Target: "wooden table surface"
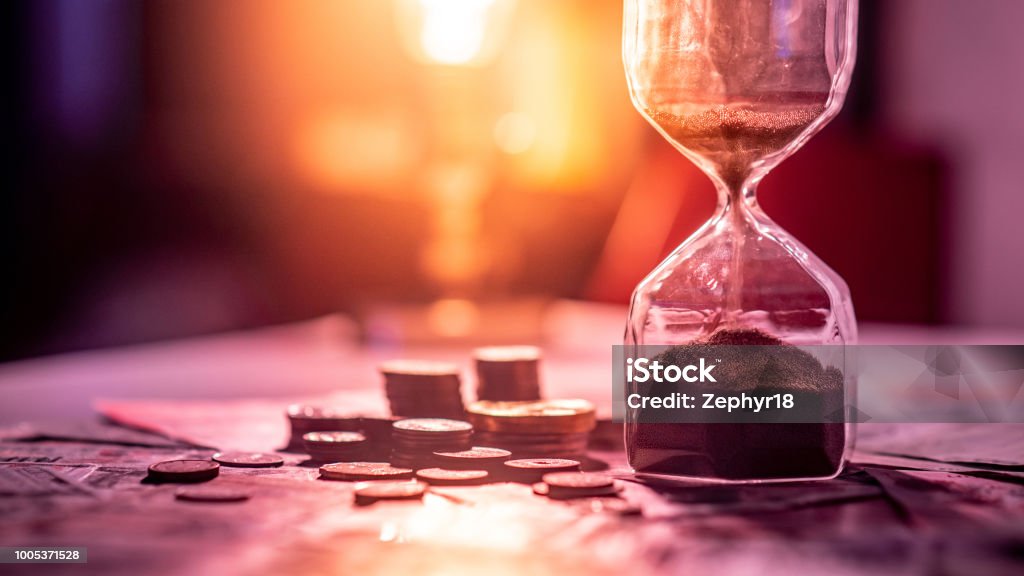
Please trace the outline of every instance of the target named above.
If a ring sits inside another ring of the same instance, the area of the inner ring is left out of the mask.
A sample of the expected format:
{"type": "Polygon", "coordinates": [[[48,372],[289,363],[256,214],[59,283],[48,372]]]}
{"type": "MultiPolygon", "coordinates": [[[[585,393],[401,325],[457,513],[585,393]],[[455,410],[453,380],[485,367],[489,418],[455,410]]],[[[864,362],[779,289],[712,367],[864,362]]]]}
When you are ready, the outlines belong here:
{"type": "MultiPolygon", "coordinates": [[[[394,344],[358,345],[346,321],[332,318],[306,324],[167,344],[39,359],[0,366],[0,501],[0,546],[88,546],[88,565],[3,565],[1,573],[188,574],[298,573],[303,574],[704,574],[1020,574],[1024,565],[1024,465],[955,464],[880,455],[887,444],[931,446],[920,439],[961,438],[966,443],[1014,450],[1024,437],[1022,425],[862,425],[862,448],[840,478],[825,482],[740,486],[639,482],[626,474],[623,452],[610,449],[591,452],[591,459],[622,479],[622,498],[642,508],[642,515],[621,515],[595,501],[558,502],[534,495],[529,486],[511,483],[433,490],[422,501],[355,506],[350,483],[322,481],[301,455],[288,455],[285,467],[270,469],[224,469],[214,483],[247,490],[253,497],[239,504],[204,504],[175,500],[175,486],[145,483],[146,467],[155,461],[186,457],[208,458],[212,447],[268,450],[282,446],[286,431],[283,410],[293,400],[323,399],[360,406],[384,402],[371,366],[380,359],[405,355],[466,360],[467,348],[403,348],[394,344]],[[125,428],[97,418],[94,407],[173,436],[125,428]]],[[[558,324],[563,328],[546,343],[545,385],[550,396],[583,396],[607,405],[607,355],[592,352],[594,342],[616,342],[621,332],[622,311],[566,305],[558,324]]],[[[1012,342],[1016,334],[954,334],[946,332],[927,336],[936,339],[1012,342]]],[[[879,339],[921,338],[920,329],[878,329],[879,339]]]]}

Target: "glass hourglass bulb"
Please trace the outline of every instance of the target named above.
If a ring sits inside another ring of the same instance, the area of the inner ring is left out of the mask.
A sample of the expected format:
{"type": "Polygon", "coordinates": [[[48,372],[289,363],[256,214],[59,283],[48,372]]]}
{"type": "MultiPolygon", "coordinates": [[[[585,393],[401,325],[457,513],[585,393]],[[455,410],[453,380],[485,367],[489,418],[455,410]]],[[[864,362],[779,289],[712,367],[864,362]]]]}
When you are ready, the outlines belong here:
{"type": "MultiPolygon", "coordinates": [[[[625,0],[623,57],[634,106],[667,140],[705,172],[716,185],[720,203],[713,217],[679,247],[635,288],[626,329],[626,346],[712,343],[718,344],[844,344],[856,341],[856,323],[846,282],[803,245],[773,222],[758,206],[755,185],[776,165],[794,152],[840,111],[849,83],[855,58],[857,0],[625,0]]],[[[791,469],[765,475],[755,465],[734,477],[714,470],[714,465],[689,469],[663,465],[679,454],[676,448],[693,451],[686,438],[672,439],[673,432],[662,428],[657,435],[668,443],[643,450],[644,429],[627,418],[627,443],[633,468],[732,481],[828,477],[839,473],[843,452],[851,447],[852,427],[849,427],[837,455],[835,447],[823,460],[826,463],[810,470],[797,464],[791,469]]],[[[727,433],[724,429],[676,429],[675,436],[727,433]]]]}

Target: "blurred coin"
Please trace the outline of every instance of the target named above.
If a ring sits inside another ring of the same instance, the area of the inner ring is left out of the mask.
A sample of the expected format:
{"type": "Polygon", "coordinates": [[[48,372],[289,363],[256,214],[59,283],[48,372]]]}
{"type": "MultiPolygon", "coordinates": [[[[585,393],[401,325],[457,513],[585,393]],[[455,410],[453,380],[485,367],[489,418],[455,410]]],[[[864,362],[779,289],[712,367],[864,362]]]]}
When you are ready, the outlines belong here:
{"type": "Polygon", "coordinates": [[[449,486],[464,485],[473,485],[483,483],[488,479],[489,473],[483,470],[449,470],[438,468],[428,468],[417,471],[416,475],[419,480],[423,480],[433,485],[445,485],[449,486]]]}
{"type": "Polygon", "coordinates": [[[468,418],[474,428],[480,431],[524,434],[545,434],[586,433],[593,429],[596,423],[594,406],[589,401],[578,399],[559,399],[528,402],[502,402],[482,401],[474,402],[467,407],[468,418]]]}
{"type": "Polygon", "coordinates": [[[517,481],[533,483],[541,480],[543,474],[554,472],[561,472],[578,471],[580,467],[580,462],[575,460],[547,458],[534,458],[532,459],[524,459],[510,460],[504,463],[504,470],[511,478],[517,481]]]}
{"type": "Polygon", "coordinates": [[[265,453],[235,452],[217,452],[211,458],[222,465],[230,467],[255,468],[275,467],[280,466],[284,463],[283,459],[275,454],[265,453]]]}
{"type": "Polygon", "coordinates": [[[404,432],[413,433],[417,435],[422,434],[440,435],[447,434],[456,434],[468,432],[472,432],[473,426],[468,422],[456,420],[433,418],[417,418],[413,419],[398,420],[393,425],[394,430],[400,434],[404,432]]]}
{"type": "Polygon", "coordinates": [[[544,473],[570,471],[575,471],[579,470],[580,462],[568,459],[518,459],[505,462],[505,466],[513,469],[534,470],[544,473]]]}
{"type": "Polygon", "coordinates": [[[474,350],[474,357],[476,361],[491,362],[502,362],[535,361],[540,359],[541,351],[537,346],[521,345],[516,346],[497,346],[481,347],[474,350]]]}
{"type": "Polygon", "coordinates": [[[220,466],[216,461],[186,459],[159,462],[148,467],[148,478],[155,481],[184,483],[201,482],[215,478],[219,473],[220,466]]]}
{"type": "Polygon", "coordinates": [[[183,487],[178,489],[175,494],[176,498],[180,500],[199,502],[238,502],[248,500],[250,497],[249,493],[241,490],[230,488],[214,486],[198,486],[194,487],[183,487]]]}
{"type": "Polygon", "coordinates": [[[393,480],[411,478],[413,474],[413,469],[395,467],[385,462],[352,462],[348,463],[339,463],[327,464],[319,468],[321,477],[330,480],[356,481],[377,480],[393,480]]]}
{"type": "Polygon", "coordinates": [[[363,482],[356,486],[355,495],[358,502],[368,503],[378,500],[397,500],[420,499],[426,491],[427,484],[416,481],[385,481],[383,482],[363,482]]]}
{"type": "Polygon", "coordinates": [[[303,441],[307,443],[320,444],[346,444],[361,443],[365,441],[366,437],[362,434],[358,432],[348,431],[318,431],[304,434],[303,441]]]}
{"type": "Polygon", "coordinates": [[[560,472],[544,474],[541,479],[548,487],[547,496],[554,498],[573,498],[599,496],[615,494],[617,490],[613,479],[604,475],[578,472],[560,472]]]}
{"type": "Polygon", "coordinates": [[[615,495],[618,491],[614,485],[600,488],[576,488],[568,489],[550,485],[544,482],[538,482],[531,485],[535,494],[546,496],[553,499],[572,499],[615,495]]]}
{"type": "Polygon", "coordinates": [[[580,472],[557,472],[553,473],[547,473],[541,479],[550,486],[585,489],[602,488],[613,486],[614,482],[612,478],[599,474],[580,472]]]}
{"type": "Polygon", "coordinates": [[[403,375],[426,376],[455,375],[459,375],[459,368],[457,364],[450,362],[423,360],[397,359],[395,360],[385,361],[378,365],[379,371],[386,375],[403,375]]]}
{"type": "Polygon", "coordinates": [[[500,448],[482,447],[473,447],[468,450],[458,451],[442,451],[434,452],[435,459],[445,467],[451,469],[469,469],[490,468],[500,465],[511,458],[511,452],[500,448]]]}
{"type": "Polygon", "coordinates": [[[541,353],[539,348],[532,346],[504,346],[502,347],[485,347],[474,350],[475,365],[477,374],[477,397],[482,400],[511,401],[538,400],[541,396],[539,382],[539,361],[541,353]]]}

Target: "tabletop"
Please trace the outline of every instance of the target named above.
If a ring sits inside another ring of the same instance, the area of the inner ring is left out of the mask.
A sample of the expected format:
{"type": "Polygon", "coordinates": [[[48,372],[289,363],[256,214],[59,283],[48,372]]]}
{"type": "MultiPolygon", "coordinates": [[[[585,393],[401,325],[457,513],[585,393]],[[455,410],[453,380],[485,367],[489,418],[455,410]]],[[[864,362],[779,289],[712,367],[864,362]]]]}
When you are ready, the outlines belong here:
{"type": "MultiPolygon", "coordinates": [[[[248,500],[232,503],[188,502],[175,497],[178,486],[147,481],[147,467],[154,462],[184,458],[208,459],[216,449],[275,451],[287,444],[286,406],[295,401],[327,403],[364,411],[386,409],[374,365],[385,358],[405,356],[466,361],[466,346],[406,346],[393,342],[360,342],[350,322],[336,316],[304,324],[162,344],[30,360],[0,367],[0,508],[0,546],[87,546],[88,565],[6,565],[3,573],[208,574],[291,573],[562,574],[659,573],[1017,574],[1024,565],[1024,428],[1019,424],[864,424],[859,427],[858,447],[840,477],[827,481],[734,486],[636,477],[627,468],[618,428],[608,420],[608,356],[591,344],[619,340],[623,310],[563,302],[550,311],[553,329],[545,335],[543,382],[547,397],[584,397],[598,405],[599,426],[585,465],[617,479],[618,496],[559,501],[535,494],[530,485],[511,482],[462,487],[434,487],[419,501],[358,504],[351,482],[324,481],[302,453],[282,452],[284,466],[263,469],[223,468],[211,485],[246,492],[248,500]]],[[[936,331],[907,327],[864,327],[865,341],[1021,342],[1014,333],[936,331]]]]}

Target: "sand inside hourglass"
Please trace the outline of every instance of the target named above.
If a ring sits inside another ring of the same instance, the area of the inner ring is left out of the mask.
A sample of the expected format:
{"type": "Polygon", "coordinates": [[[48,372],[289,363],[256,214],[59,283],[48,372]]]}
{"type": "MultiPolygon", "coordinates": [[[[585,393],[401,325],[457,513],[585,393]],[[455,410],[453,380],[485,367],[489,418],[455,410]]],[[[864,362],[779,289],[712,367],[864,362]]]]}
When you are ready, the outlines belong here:
{"type": "Polygon", "coordinates": [[[749,173],[753,163],[783,150],[824,113],[828,95],[812,93],[771,98],[766,102],[739,102],[711,105],[667,105],[646,111],[653,121],[680,145],[708,162],[727,185],[733,187],[741,185],[749,173]]]}

